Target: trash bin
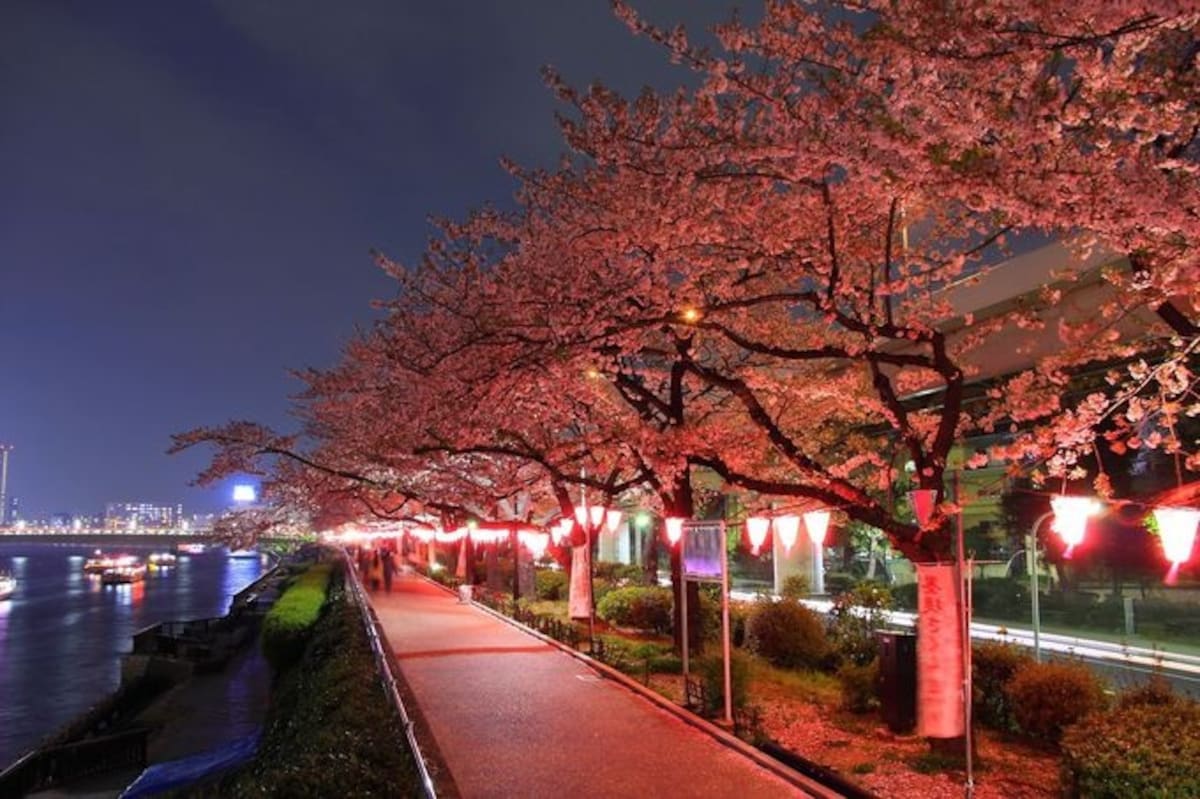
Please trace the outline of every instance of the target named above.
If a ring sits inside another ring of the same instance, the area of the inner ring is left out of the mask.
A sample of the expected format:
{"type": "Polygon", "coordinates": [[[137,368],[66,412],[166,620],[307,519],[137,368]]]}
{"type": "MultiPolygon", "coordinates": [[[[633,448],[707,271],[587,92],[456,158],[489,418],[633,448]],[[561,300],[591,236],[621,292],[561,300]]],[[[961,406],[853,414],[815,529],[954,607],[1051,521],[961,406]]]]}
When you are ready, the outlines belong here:
{"type": "Polygon", "coordinates": [[[459,603],[471,603],[473,599],[473,586],[469,584],[463,584],[459,586],[459,603]]]}
{"type": "Polygon", "coordinates": [[[879,647],[879,693],[882,717],[890,730],[896,733],[912,732],[916,723],[916,698],[917,694],[916,663],[916,634],[904,632],[877,632],[879,647]]]}

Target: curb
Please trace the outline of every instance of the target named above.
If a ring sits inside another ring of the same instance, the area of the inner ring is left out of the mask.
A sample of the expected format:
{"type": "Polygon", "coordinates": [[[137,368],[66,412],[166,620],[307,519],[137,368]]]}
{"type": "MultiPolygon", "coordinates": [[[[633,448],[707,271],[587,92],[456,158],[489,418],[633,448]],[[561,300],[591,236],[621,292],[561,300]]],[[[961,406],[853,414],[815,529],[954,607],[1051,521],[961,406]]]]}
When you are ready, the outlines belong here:
{"type": "MultiPolygon", "coordinates": [[[[712,738],[719,743],[751,760],[756,764],[816,799],[845,799],[845,795],[833,790],[766,754],[712,723],[688,711],[621,672],[516,621],[476,601],[472,601],[471,606],[577,659],[599,674],[619,684],[712,738]]],[[[454,597],[458,594],[451,589],[417,572],[421,579],[443,589],[454,597]]]]}

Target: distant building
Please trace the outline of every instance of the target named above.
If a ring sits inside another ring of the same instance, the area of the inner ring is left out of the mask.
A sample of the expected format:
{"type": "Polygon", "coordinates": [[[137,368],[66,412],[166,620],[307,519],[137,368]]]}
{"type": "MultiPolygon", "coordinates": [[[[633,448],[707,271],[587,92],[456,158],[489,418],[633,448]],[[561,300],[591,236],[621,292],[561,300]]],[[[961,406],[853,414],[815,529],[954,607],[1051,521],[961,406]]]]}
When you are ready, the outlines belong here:
{"type": "Polygon", "coordinates": [[[210,532],[216,519],[216,514],[212,513],[197,513],[191,515],[185,520],[188,524],[189,529],[194,532],[210,532]]]}
{"type": "Polygon", "coordinates": [[[172,527],[183,518],[182,505],[156,505],[151,503],[111,502],[106,505],[104,517],[104,526],[109,529],[123,529],[149,527],[157,528],[172,527]]]}

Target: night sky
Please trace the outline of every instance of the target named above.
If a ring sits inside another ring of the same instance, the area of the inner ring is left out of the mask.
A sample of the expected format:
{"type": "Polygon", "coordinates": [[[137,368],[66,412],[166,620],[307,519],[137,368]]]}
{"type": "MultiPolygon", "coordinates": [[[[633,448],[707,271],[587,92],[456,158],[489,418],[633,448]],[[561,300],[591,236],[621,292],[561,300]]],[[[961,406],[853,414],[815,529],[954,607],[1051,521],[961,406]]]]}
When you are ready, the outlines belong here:
{"type": "MultiPolygon", "coordinates": [[[[456,216],[481,203],[509,203],[513,186],[497,164],[503,154],[529,165],[551,165],[562,149],[553,115],[557,103],[538,77],[541,65],[553,64],[577,87],[598,79],[628,94],[647,84],[669,89],[689,78],[652,43],[633,37],[612,15],[605,0],[269,2],[114,2],[6,0],[0,4],[0,440],[14,445],[9,484],[25,515],[99,511],[107,500],[182,501],[190,512],[224,505],[224,493],[187,487],[204,455],[165,456],[171,432],[242,417],[288,428],[289,395],[299,388],[287,369],[332,365],[345,339],[371,316],[370,301],[393,290],[367,257],[372,247],[411,263],[423,248],[429,214],[456,216]]],[[[685,21],[694,33],[728,17],[731,1],[644,0],[636,5],[657,23],[685,21]]]]}

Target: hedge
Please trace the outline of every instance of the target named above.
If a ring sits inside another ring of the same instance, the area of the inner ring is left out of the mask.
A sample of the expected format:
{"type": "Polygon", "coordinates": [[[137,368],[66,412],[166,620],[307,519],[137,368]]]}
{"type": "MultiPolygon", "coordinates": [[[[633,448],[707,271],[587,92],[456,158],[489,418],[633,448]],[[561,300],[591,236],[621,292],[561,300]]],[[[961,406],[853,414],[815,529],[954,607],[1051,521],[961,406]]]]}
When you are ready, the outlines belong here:
{"type": "Polygon", "coordinates": [[[277,674],[299,659],[313,627],[325,602],[332,566],[328,563],[319,563],[312,566],[299,577],[279,598],[263,620],[261,634],[261,645],[264,656],[277,674]]]}

